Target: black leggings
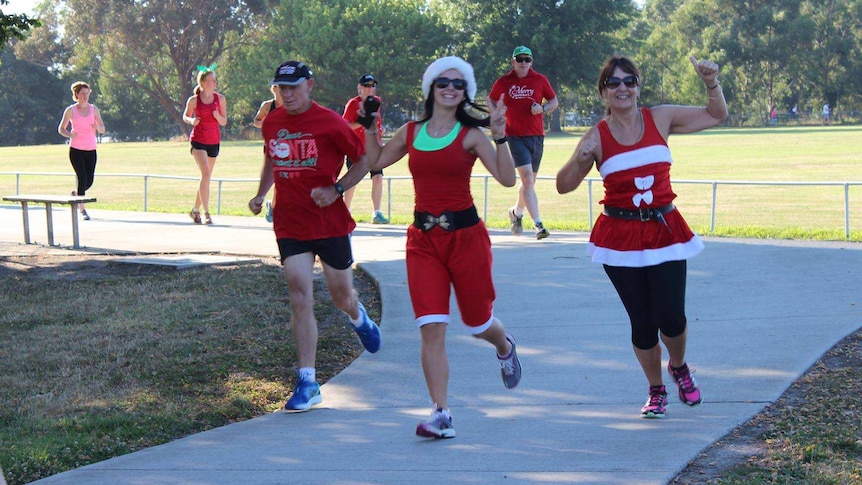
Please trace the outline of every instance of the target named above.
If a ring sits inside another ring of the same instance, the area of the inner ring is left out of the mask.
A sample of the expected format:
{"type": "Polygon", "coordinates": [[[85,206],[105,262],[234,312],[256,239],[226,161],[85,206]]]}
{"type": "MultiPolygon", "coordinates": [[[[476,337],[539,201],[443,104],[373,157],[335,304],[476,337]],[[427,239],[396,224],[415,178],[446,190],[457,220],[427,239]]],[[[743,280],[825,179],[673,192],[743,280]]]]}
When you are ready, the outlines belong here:
{"type": "Polygon", "coordinates": [[[631,339],[634,346],[642,350],[647,350],[656,346],[659,340],[658,331],[668,337],[676,337],[685,332],[687,322],[685,314],[685,292],[687,267],[686,260],[666,262],[658,265],[640,268],[619,267],[604,265],[604,269],[618,293],[630,318],[632,332],[631,339]]]}
{"type": "Polygon", "coordinates": [[[70,148],[69,157],[77,178],[77,187],[76,194],[79,196],[85,196],[86,190],[93,186],[95,169],[97,161],[96,150],[87,151],[74,148],[70,148]]]}

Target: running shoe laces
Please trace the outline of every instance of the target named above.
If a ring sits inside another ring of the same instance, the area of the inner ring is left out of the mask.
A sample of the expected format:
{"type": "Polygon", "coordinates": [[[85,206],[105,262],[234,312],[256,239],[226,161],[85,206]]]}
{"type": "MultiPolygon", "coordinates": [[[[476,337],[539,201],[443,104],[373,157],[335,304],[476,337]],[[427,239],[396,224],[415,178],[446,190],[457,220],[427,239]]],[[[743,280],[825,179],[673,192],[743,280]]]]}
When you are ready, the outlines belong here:
{"type": "Polygon", "coordinates": [[[692,374],[693,373],[686,364],[679,368],[673,368],[668,362],[668,371],[678,386],[678,394],[680,401],[689,406],[696,406],[702,402],[702,398],[700,390],[692,374]]]}
{"type": "Polygon", "coordinates": [[[662,418],[665,414],[667,402],[667,395],[665,386],[661,385],[659,386],[650,386],[648,399],[641,410],[642,417],[649,419],[662,418]]]}
{"type": "Polygon", "coordinates": [[[498,357],[501,367],[501,376],[505,387],[509,389],[515,388],[518,384],[521,378],[522,370],[520,362],[517,354],[515,341],[511,334],[506,334],[506,338],[509,342],[511,346],[511,351],[507,357],[498,357]]]}

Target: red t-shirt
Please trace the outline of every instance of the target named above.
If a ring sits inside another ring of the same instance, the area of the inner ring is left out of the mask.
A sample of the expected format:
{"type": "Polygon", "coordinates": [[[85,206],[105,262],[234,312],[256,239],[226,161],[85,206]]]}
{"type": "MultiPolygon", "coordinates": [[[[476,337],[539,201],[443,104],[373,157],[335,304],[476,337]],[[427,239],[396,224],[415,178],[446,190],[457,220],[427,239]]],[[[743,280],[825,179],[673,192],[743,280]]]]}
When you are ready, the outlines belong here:
{"type": "Polygon", "coordinates": [[[498,103],[501,96],[505,95],[503,102],[507,108],[506,115],[507,122],[506,131],[507,136],[544,136],[544,123],[542,114],[536,115],[531,114],[531,107],[534,102],[542,104],[544,100],[550,100],[557,97],[547,78],[543,75],[538,73],[531,68],[525,78],[519,78],[513,69],[494,83],[488,97],[498,103]]]}
{"type": "Polygon", "coordinates": [[[317,206],[310,195],[312,188],[330,186],[335,183],[344,163],[345,156],[356,161],[365,153],[363,141],[336,112],[312,102],[312,107],[300,115],[291,115],[282,106],[271,112],[265,119],[262,126],[266,155],[272,158],[275,193],[275,202],[273,206],[273,226],[277,238],[287,238],[301,240],[311,240],[345,236],[352,232],[356,226],[342,198],[323,208],[317,206]]]}
{"type": "MultiPolygon", "coordinates": [[[[363,104],[364,100],[361,96],[355,96],[349,100],[344,109],[343,118],[350,123],[356,123],[359,115],[358,113],[363,104]]],[[[377,137],[378,141],[382,143],[382,112],[376,120],[377,137]]],[[[354,129],[362,140],[364,146],[365,136],[364,127],[360,126],[354,129]]]]}
{"type": "Polygon", "coordinates": [[[195,111],[195,117],[200,120],[198,124],[193,127],[190,137],[191,141],[209,145],[220,144],[220,127],[213,114],[214,111],[218,111],[220,106],[220,101],[218,93],[214,93],[213,98],[213,102],[209,104],[204,104],[199,93],[197,96],[197,101],[195,111]]]}

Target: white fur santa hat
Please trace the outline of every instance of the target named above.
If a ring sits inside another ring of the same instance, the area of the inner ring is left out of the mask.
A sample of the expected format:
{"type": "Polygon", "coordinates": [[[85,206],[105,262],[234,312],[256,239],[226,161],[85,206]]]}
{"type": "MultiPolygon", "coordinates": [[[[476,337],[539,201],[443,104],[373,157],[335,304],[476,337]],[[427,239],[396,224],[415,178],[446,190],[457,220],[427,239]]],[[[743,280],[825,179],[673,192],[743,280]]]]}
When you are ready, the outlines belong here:
{"type": "Polygon", "coordinates": [[[466,89],[469,101],[474,101],[477,90],[474,71],[471,65],[459,57],[453,56],[441,58],[431,63],[426,70],[422,78],[422,92],[426,100],[429,96],[432,82],[444,72],[451,69],[457,70],[463,77],[467,84],[466,89]]]}

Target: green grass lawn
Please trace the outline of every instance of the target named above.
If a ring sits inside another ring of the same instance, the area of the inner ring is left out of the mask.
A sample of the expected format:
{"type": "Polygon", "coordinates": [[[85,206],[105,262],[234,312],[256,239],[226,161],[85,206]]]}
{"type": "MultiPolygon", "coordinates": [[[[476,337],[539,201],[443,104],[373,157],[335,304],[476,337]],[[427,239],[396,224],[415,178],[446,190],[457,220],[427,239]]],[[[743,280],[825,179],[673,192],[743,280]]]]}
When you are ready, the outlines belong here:
{"type": "MultiPolygon", "coordinates": [[[[715,129],[692,135],[675,135],[669,140],[674,158],[673,174],[678,206],[694,229],[703,234],[711,234],[713,184],[717,180],[714,234],[750,237],[845,239],[845,186],[792,186],[732,185],[727,182],[848,182],[851,240],[862,241],[862,126],[835,127],[791,127],[748,129],[715,129]]],[[[96,182],[89,193],[100,200],[91,207],[115,210],[145,210],[161,212],[187,212],[192,205],[197,187],[198,172],[185,142],[158,142],[154,143],[110,143],[100,145],[96,182]],[[144,180],[143,174],[155,176],[144,180]]],[[[551,230],[586,231],[599,212],[603,189],[597,172],[591,173],[592,183],[586,183],[572,194],[557,195],[553,178],[579,142],[580,133],[559,133],[546,137],[544,158],[537,187],[544,222],[551,230]]],[[[24,147],[0,147],[0,193],[69,193],[74,187],[74,175],[70,167],[65,144],[24,147]],[[26,175],[17,178],[8,172],[62,173],[56,176],[26,175]]],[[[262,142],[224,142],[213,177],[211,211],[234,215],[249,215],[245,205],[256,190],[262,159],[262,142]]],[[[503,187],[489,178],[479,162],[474,172],[473,195],[489,227],[507,227],[506,211],[516,198],[516,189],[503,187]]],[[[383,205],[395,223],[408,224],[412,216],[413,192],[406,159],[388,168],[383,205]]],[[[359,184],[352,207],[357,221],[371,221],[370,183],[359,184]]]]}

